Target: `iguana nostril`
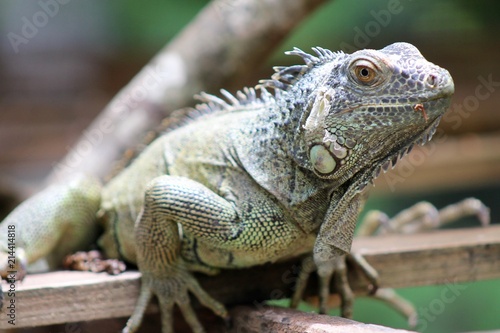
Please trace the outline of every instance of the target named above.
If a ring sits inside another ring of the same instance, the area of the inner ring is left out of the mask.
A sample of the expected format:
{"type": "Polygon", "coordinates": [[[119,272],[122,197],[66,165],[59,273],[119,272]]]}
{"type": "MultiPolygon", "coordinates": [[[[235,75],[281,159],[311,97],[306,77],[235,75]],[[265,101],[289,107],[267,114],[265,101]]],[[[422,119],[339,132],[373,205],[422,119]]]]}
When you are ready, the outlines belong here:
{"type": "Polygon", "coordinates": [[[438,80],[437,76],[433,74],[429,74],[426,79],[426,81],[427,85],[431,88],[435,88],[438,80]]]}

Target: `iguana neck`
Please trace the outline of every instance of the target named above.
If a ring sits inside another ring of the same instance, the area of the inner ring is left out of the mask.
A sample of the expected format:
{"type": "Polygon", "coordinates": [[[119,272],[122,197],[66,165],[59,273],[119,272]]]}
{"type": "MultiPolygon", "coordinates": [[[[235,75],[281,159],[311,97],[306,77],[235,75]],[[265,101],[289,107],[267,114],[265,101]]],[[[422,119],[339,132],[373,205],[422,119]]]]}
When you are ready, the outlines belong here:
{"type": "MultiPolygon", "coordinates": [[[[307,123],[310,118],[314,103],[318,96],[322,91],[320,87],[328,85],[332,90],[342,83],[337,81],[332,78],[318,73],[328,71],[334,72],[339,65],[337,61],[327,64],[323,64],[321,68],[313,67],[297,82],[285,90],[277,90],[272,114],[262,114],[259,120],[260,124],[265,127],[272,122],[272,126],[268,126],[269,136],[273,138],[272,141],[262,143],[266,148],[277,147],[281,152],[288,157],[290,161],[290,165],[301,170],[304,174],[311,177],[311,180],[318,178],[312,171],[313,167],[310,161],[309,151],[312,143],[311,133],[306,130],[307,123]]],[[[318,184],[323,183],[325,187],[339,186],[342,184],[328,181],[321,180],[318,184]]],[[[316,126],[317,135],[322,137],[324,133],[324,122],[316,126]]]]}
{"type": "Polygon", "coordinates": [[[250,132],[244,134],[250,139],[245,146],[239,147],[239,158],[247,172],[264,188],[288,208],[298,207],[313,197],[319,197],[323,200],[327,199],[337,185],[335,182],[318,178],[311,170],[307,154],[307,144],[301,137],[302,116],[309,103],[309,98],[308,94],[294,95],[296,91],[277,91],[273,101],[260,111],[255,120],[255,126],[248,126],[250,132]]]}

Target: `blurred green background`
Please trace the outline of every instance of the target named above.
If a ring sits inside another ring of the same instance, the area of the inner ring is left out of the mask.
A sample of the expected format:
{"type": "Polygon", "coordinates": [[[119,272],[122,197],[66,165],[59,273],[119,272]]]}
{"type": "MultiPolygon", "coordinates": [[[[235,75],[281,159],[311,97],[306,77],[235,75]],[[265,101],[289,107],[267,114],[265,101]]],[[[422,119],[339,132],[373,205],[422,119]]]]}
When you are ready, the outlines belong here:
{"type": "MultiPolygon", "coordinates": [[[[24,17],[29,19],[41,8],[40,1],[11,1],[0,2],[0,19],[2,38],[0,55],[0,182],[28,184],[40,182],[52,167],[106,103],[159,49],[189,23],[207,1],[163,1],[101,0],[69,1],[59,7],[58,12],[29,42],[13,46],[9,33],[21,34],[24,17]]],[[[297,58],[284,56],[283,52],[295,46],[307,50],[314,46],[349,51],[358,48],[379,48],[396,41],[406,41],[415,44],[428,59],[450,70],[455,79],[456,89],[453,108],[465,102],[467,97],[473,95],[481,77],[492,75],[494,81],[500,81],[500,1],[362,0],[355,1],[339,0],[329,2],[310,17],[281,45],[277,45],[273,56],[260,68],[255,68],[255,80],[269,76],[273,65],[284,65],[296,62],[297,58]],[[383,16],[391,7],[396,13],[383,16]]],[[[430,156],[425,165],[406,180],[392,189],[380,180],[366,209],[377,208],[391,215],[421,200],[427,200],[440,207],[474,195],[491,207],[493,223],[500,221],[500,94],[498,89],[465,116],[460,126],[444,122],[441,127],[449,139],[447,143],[458,147],[451,162],[431,162],[440,156],[430,156]]],[[[500,329],[500,280],[469,283],[457,299],[417,327],[424,332],[459,332],[500,329]]],[[[405,328],[405,320],[384,305],[370,299],[358,299],[355,308],[355,320],[405,328]]],[[[444,286],[406,288],[399,292],[414,303],[421,315],[439,299],[444,286]]],[[[477,225],[477,221],[472,217],[453,226],[465,227],[477,225]]],[[[221,1],[224,6],[234,6],[233,0],[221,1]]]]}

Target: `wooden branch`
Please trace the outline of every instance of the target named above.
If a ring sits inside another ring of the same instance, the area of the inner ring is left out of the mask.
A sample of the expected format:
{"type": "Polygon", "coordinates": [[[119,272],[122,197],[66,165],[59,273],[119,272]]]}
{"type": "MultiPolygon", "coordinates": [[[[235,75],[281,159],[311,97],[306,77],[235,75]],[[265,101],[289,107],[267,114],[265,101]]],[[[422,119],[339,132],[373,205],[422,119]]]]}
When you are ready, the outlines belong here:
{"type": "Polygon", "coordinates": [[[237,1],[217,0],[211,2],[179,35],[155,56],[109,104],[84,133],[79,141],[48,177],[48,182],[61,181],[77,172],[91,174],[103,178],[109,173],[113,164],[127,148],[136,146],[146,132],[156,127],[160,120],[174,110],[193,104],[193,95],[203,90],[214,92],[221,88],[239,87],[256,70],[290,32],[296,26],[315,9],[327,0],[268,0],[264,1],[242,0],[237,1]]]}
{"type": "MultiPolygon", "coordinates": [[[[380,273],[380,287],[402,287],[473,281],[500,278],[500,226],[493,226],[486,228],[476,228],[440,231],[414,235],[394,235],[354,239],[353,252],[361,254],[380,273]]],[[[16,319],[16,327],[37,326],[67,322],[87,321],[106,318],[128,317],[132,312],[139,292],[140,273],[134,271],[129,271],[117,276],[111,276],[101,273],[61,271],[45,274],[28,275],[23,283],[17,284],[15,289],[16,319]]],[[[253,305],[258,309],[262,309],[265,300],[289,297],[299,268],[299,260],[241,270],[225,271],[216,277],[199,276],[200,284],[217,299],[228,305],[243,304],[253,305]]],[[[367,283],[357,270],[350,270],[351,285],[358,294],[366,294],[367,283]]],[[[316,294],[315,279],[312,279],[305,295],[311,296],[316,294]]],[[[5,320],[0,320],[0,328],[12,328],[5,320]]],[[[3,283],[3,292],[8,292],[9,286],[3,283]]],[[[6,296],[3,304],[9,305],[10,298],[6,296]]],[[[150,311],[155,311],[154,304],[150,311]]]]}
{"type": "Polygon", "coordinates": [[[389,328],[377,325],[360,323],[355,321],[339,317],[324,315],[320,315],[312,313],[308,313],[286,308],[268,307],[259,310],[252,307],[245,307],[241,306],[234,309],[231,313],[233,320],[233,328],[223,332],[230,333],[238,333],[242,332],[255,333],[265,332],[282,333],[301,333],[305,332],[312,333],[343,332],[370,333],[401,333],[410,331],[389,328]]]}

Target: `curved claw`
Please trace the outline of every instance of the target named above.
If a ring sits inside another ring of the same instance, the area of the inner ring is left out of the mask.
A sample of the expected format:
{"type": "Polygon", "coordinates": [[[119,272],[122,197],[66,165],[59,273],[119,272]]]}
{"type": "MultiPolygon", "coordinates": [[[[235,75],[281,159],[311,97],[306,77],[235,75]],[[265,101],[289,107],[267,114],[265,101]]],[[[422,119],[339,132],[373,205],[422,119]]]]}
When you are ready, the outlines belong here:
{"type": "Polygon", "coordinates": [[[332,277],[335,278],[333,282],[336,290],[340,295],[342,304],[342,316],[348,318],[352,317],[352,310],[354,299],[354,294],[349,285],[347,274],[346,257],[343,255],[335,259],[329,265],[323,265],[318,269],[314,262],[312,257],[308,257],[303,260],[301,270],[295,286],[295,290],[291,300],[290,306],[295,309],[302,299],[303,294],[307,284],[308,279],[311,273],[316,270],[319,276],[319,295],[320,303],[318,312],[324,314],[328,312],[328,302],[330,295],[330,289],[332,277]]]}
{"type": "Polygon", "coordinates": [[[290,307],[297,307],[300,302],[307,283],[308,277],[316,269],[319,276],[319,312],[323,314],[328,312],[330,295],[330,289],[332,278],[335,291],[339,294],[341,302],[341,315],[347,318],[351,318],[353,313],[353,305],[355,296],[349,284],[347,262],[348,261],[359,268],[365,277],[370,283],[370,294],[375,294],[378,289],[378,274],[374,268],[359,254],[340,255],[329,263],[324,262],[318,269],[310,256],[303,260],[302,267],[296,284],[295,291],[291,300],[290,307]]]}
{"type": "MultiPolygon", "coordinates": [[[[320,285],[319,296],[320,300],[319,313],[321,314],[325,314],[329,311],[328,301],[330,294],[330,285],[331,279],[333,275],[333,271],[326,274],[320,274],[320,285]]],[[[342,297],[342,304],[344,303],[342,297]]],[[[337,282],[337,280],[334,281],[337,282]]]]}
{"type": "Polygon", "coordinates": [[[418,314],[413,304],[408,301],[396,293],[395,289],[387,288],[380,288],[371,296],[386,303],[407,318],[407,321],[410,328],[415,328],[418,322],[418,314]]]}
{"type": "MultiPolygon", "coordinates": [[[[151,290],[145,286],[146,284],[143,278],[140,294],[136,306],[132,315],[127,322],[126,327],[122,331],[122,333],[132,333],[137,331],[142,321],[143,316],[148,305],[153,295],[151,290]]],[[[163,316],[162,319],[163,321],[163,316]]]]}
{"type": "Polygon", "coordinates": [[[439,217],[441,221],[441,224],[445,224],[466,216],[476,216],[480,222],[482,226],[487,227],[490,223],[490,209],[479,200],[475,198],[467,198],[459,202],[448,206],[443,208],[439,212],[439,217]]]}
{"type": "Polygon", "coordinates": [[[308,256],[302,260],[301,267],[298,278],[295,285],[295,289],[293,295],[291,299],[290,306],[292,308],[297,308],[299,304],[303,297],[304,292],[310,275],[313,272],[317,269],[312,256],[308,256]]]}
{"type": "Polygon", "coordinates": [[[346,256],[346,260],[356,266],[360,268],[365,278],[370,282],[369,291],[370,294],[374,294],[377,290],[379,285],[379,276],[377,271],[366,261],[362,255],[355,253],[351,253],[346,256]]]}
{"type": "Polygon", "coordinates": [[[339,293],[341,300],[341,316],[347,318],[352,318],[353,312],[354,294],[349,284],[347,273],[346,256],[342,256],[336,259],[335,266],[335,273],[334,278],[335,290],[339,293]]]}
{"type": "Polygon", "coordinates": [[[319,292],[319,312],[323,314],[328,312],[328,303],[330,296],[330,288],[332,276],[335,290],[338,292],[341,300],[341,316],[347,318],[352,318],[353,312],[354,294],[349,284],[347,262],[351,263],[353,266],[357,266],[365,277],[370,283],[370,296],[384,301],[401,313],[407,317],[410,325],[416,325],[416,312],[411,304],[396,294],[393,290],[384,288],[378,289],[378,281],[379,277],[377,271],[359,254],[352,253],[352,254],[339,256],[329,263],[324,262],[318,269],[312,257],[306,257],[302,262],[302,267],[297,280],[294,293],[290,305],[292,308],[296,308],[300,302],[307,284],[308,279],[311,273],[316,270],[319,276],[320,287],[319,292]]]}

